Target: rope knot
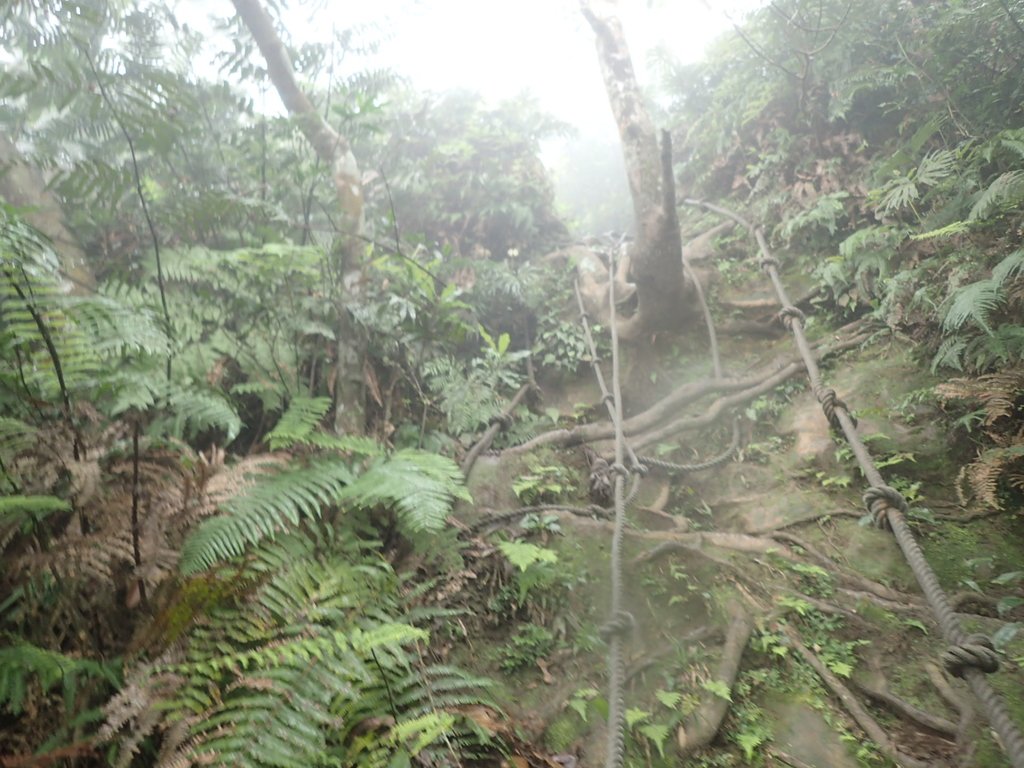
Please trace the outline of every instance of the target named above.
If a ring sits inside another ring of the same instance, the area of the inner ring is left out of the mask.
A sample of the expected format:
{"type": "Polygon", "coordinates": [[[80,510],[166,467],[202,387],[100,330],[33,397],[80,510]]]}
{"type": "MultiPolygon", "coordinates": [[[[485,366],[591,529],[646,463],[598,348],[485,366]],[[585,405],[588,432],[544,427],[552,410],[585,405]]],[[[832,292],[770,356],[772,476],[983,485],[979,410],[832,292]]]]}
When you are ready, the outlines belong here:
{"type": "Polygon", "coordinates": [[[589,486],[591,498],[603,502],[607,502],[612,496],[613,485],[610,476],[610,467],[608,462],[604,458],[595,455],[591,460],[591,469],[589,477],[589,486]]]}
{"type": "Polygon", "coordinates": [[[617,475],[627,479],[630,475],[629,471],[621,462],[616,462],[610,465],[609,470],[613,475],[617,475]]]}
{"type": "Polygon", "coordinates": [[[873,517],[873,522],[876,527],[886,529],[891,528],[888,517],[890,509],[895,509],[904,514],[908,513],[909,505],[901,493],[888,485],[881,485],[869,487],[863,496],[864,503],[873,517]]]}
{"type": "Polygon", "coordinates": [[[962,643],[948,648],[941,656],[945,670],[955,677],[963,677],[966,668],[974,668],[986,673],[993,673],[999,669],[999,661],[991,639],[982,634],[971,634],[962,643]]]}
{"type": "Polygon", "coordinates": [[[610,643],[613,639],[617,638],[621,639],[631,634],[635,627],[635,620],[631,613],[627,611],[618,611],[606,622],[599,629],[599,635],[606,643],[610,643]]]}
{"type": "Polygon", "coordinates": [[[763,256],[759,259],[758,264],[761,270],[766,272],[773,268],[778,268],[779,264],[778,260],[773,256],[763,256]]]}
{"type": "Polygon", "coordinates": [[[601,399],[603,404],[614,406],[615,402],[614,396],[611,392],[606,392],[601,399]]]}
{"type": "Polygon", "coordinates": [[[831,427],[837,430],[841,430],[842,426],[836,412],[839,409],[846,411],[855,427],[857,423],[855,418],[849,414],[849,410],[845,402],[838,398],[837,393],[832,388],[816,388],[815,395],[831,427]]]}
{"type": "Polygon", "coordinates": [[[778,317],[787,330],[792,330],[793,322],[798,322],[803,326],[806,320],[806,316],[804,312],[794,305],[787,305],[780,310],[778,317]]]}

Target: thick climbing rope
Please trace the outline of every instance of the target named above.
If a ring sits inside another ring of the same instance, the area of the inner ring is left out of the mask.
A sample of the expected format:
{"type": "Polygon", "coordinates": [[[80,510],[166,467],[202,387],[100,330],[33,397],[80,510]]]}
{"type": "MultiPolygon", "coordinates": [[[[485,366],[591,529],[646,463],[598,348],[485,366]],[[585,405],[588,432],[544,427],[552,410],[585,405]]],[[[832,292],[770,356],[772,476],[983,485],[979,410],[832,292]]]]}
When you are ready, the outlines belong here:
{"type": "MultiPolygon", "coordinates": [[[[617,419],[614,396],[609,390],[600,363],[590,323],[590,316],[586,311],[578,281],[573,284],[581,320],[581,324],[588,349],[592,369],[598,384],[602,401],[606,407],[614,429],[617,419]]],[[[643,475],[643,469],[631,447],[626,443],[625,450],[629,457],[632,469],[639,475],[643,475]]],[[[612,312],[613,337],[617,338],[617,330],[614,326],[614,308],[612,312]]],[[[614,295],[614,286],[610,286],[610,295],[614,295]]],[[[613,266],[610,261],[608,269],[613,270],[613,266]]],[[[610,283],[614,283],[614,277],[612,273],[610,283]]]]}
{"type": "MultiPolygon", "coordinates": [[[[735,454],[739,444],[739,421],[734,418],[732,442],[728,449],[714,458],[693,464],[679,464],[649,457],[638,457],[626,441],[624,433],[620,375],[618,333],[615,309],[615,268],[613,259],[609,259],[609,297],[612,356],[612,391],[609,392],[599,361],[590,324],[578,282],[574,286],[584,334],[596,379],[613,425],[615,448],[614,463],[607,468],[614,476],[614,517],[611,553],[611,604],[610,617],[600,632],[609,645],[609,705],[606,768],[622,768],[624,755],[625,719],[624,695],[625,675],[622,645],[635,624],[632,615],[623,609],[622,568],[622,543],[626,510],[638,496],[641,476],[651,467],[671,472],[691,472],[709,469],[723,464],[735,454]],[[623,496],[625,479],[632,472],[634,476],[628,495],[623,496]],[[628,454],[630,470],[623,464],[628,454]]],[[[716,334],[708,305],[698,279],[684,258],[683,267],[693,280],[708,332],[715,379],[722,380],[722,370],[716,334]]]]}
{"type": "Polygon", "coordinates": [[[739,422],[739,417],[734,417],[733,421],[731,442],[727,449],[715,457],[700,462],[681,464],[642,455],[637,456],[639,463],[646,469],[659,469],[671,473],[687,473],[708,470],[724,464],[730,460],[739,448],[740,435],[739,422]]]}
{"type": "Polygon", "coordinates": [[[624,755],[625,721],[624,700],[625,668],[623,646],[634,625],[633,616],[623,609],[622,567],[622,546],[626,507],[624,495],[624,481],[629,472],[624,465],[625,441],[622,425],[622,405],[614,281],[614,264],[609,261],[609,294],[612,372],[612,401],[610,405],[615,433],[615,462],[612,467],[615,476],[614,487],[614,505],[615,511],[611,549],[610,579],[611,583],[610,618],[601,631],[609,646],[609,705],[606,768],[622,768],[624,755]]]}
{"type": "Polygon", "coordinates": [[[722,207],[696,200],[684,200],[685,204],[698,206],[732,219],[752,233],[760,251],[759,265],[769,278],[781,308],[778,316],[792,334],[805,366],[812,389],[830,425],[844,434],[865,477],[871,485],[862,497],[876,525],[891,531],[913,572],[949,646],[941,658],[946,669],[953,676],[964,678],[982,705],[986,716],[1013,768],[1024,768],[1024,735],[1013,721],[1002,697],[989,683],[984,675],[998,670],[998,659],[991,640],[986,635],[965,633],[934,571],[928,563],[905,518],[910,506],[901,493],[886,484],[857,430],[856,423],[844,402],[838,398],[835,391],[825,386],[804,331],[805,314],[790,301],[778,273],[778,261],[772,254],[760,227],[754,227],[740,216],[722,207]]]}

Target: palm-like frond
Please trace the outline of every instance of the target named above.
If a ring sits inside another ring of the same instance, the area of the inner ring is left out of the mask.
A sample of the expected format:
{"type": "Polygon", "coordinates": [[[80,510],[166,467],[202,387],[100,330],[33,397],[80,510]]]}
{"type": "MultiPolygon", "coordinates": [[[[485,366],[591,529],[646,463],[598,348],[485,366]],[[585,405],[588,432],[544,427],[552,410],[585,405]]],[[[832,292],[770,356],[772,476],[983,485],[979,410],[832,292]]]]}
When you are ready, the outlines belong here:
{"type": "Polygon", "coordinates": [[[998,285],[991,278],[965,285],[955,293],[942,321],[943,330],[947,332],[959,331],[969,320],[986,332],[991,333],[990,316],[998,309],[1003,299],[998,285]]]}

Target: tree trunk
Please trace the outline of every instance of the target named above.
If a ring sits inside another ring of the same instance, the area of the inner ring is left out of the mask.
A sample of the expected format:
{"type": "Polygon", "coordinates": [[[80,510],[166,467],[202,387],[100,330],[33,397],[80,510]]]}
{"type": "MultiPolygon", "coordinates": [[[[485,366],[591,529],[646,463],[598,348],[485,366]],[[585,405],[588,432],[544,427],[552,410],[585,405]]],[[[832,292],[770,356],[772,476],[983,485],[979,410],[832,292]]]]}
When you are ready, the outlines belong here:
{"type": "MultiPolygon", "coordinates": [[[[341,234],[342,274],[356,265],[360,246],[358,236],[363,222],[363,201],[360,170],[347,139],[332,128],[319,113],[297,83],[292,65],[271,18],[259,0],[232,0],[237,12],[252,35],[266,62],[269,76],[284,104],[319,157],[331,170],[341,215],[341,234]]],[[[338,310],[337,347],[334,380],[334,424],[336,432],[359,433],[365,430],[364,389],[362,378],[362,356],[347,309],[343,306],[338,310]]]]}
{"type": "Polygon", "coordinates": [[[682,246],[676,206],[670,139],[667,132],[662,133],[660,149],[657,134],[639,88],[621,24],[616,16],[598,7],[600,1],[581,0],[582,13],[595,33],[598,56],[610,104],[618,127],[634,209],[637,237],[631,258],[631,274],[636,286],[639,306],[637,315],[631,319],[626,336],[668,329],[677,330],[692,314],[682,264],[682,246]]]}

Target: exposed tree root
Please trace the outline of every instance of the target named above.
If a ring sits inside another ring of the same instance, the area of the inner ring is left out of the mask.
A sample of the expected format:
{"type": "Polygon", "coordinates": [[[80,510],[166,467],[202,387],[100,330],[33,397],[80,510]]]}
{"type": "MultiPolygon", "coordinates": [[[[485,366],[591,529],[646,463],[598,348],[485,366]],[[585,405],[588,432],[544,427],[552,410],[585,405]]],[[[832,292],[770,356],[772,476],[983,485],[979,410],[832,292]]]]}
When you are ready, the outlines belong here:
{"type": "Polygon", "coordinates": [[[927,675],[938,693],[959,715],[957,727],[956,740],[960,754],[958,764],[963,765],[969,763],[971,748],[968,738],[968,733],[975,719],[975,711],[973,703],[970,698],[961,696],[953,689],[944,673],[936,664],[926,662],[925,667],[927,675]]]}
{"type": "Polygon", "coordinates": [[[916,598],[905,596],[896,600],[885,598],[868,591],[858,590],[840,586],[836,592],[855,603],[863,601],[870,602],[882,609],[896,613],[911,614],[917,616],[925,615],[930,616],[927,606],[916,598]]]}
{"type": "Polygon", "coordinates": [[[706,544],[726,549],[755,554],[765,554],[774,553],[789,559],[799,559],[794,552],[784,545],[775,543],[770,540],[739,533],[719,532],[674,533],[668,532],[646,532],[633,530],[626,533],[632,537],[647,539],[661,539],[661,543],[634,559],[633,565],[642,565],[672,553],[699,550],[706,544]]]}
{"type": "Polygon", "coordinates": [[[465,535],[476,535],[489,528],[503,525],[531,514],[543,512],[565,512],[583,518],[595,518],[608,519],[613,515],[613,511],[595,504],[584,506],[579,506],[552,504],[543,504],[524,507],[501,512],[480,508],[481,512],[491,512],[487,516],[464,528],[465,535]]]}
{"type": "MultiPolygon", "coordinates": [[[[763,370],[740,379],[729,379],[718,381],[711,379],[684,384],[648,409],[623,421],[623,430],[628,438],[661,425],[670,414],[709,395],[722,392],[738,392],[734,402],[718,406],[719,414],[723,408],[742,403],[763,393],[766,380],[770,378],[775,386],[803,370],[802,363],[789,357],[784,365],[773,372],[763,370]]],[[[541,434],[518,446],[507,449],[504,453],[512,455],[531,451],[541,446],[566,447],[609,439],[615,434],[612,425],[606,421],[565,429],[554,430],[541,434]]],[[[858,346],[868,339],[868,334],[860,333],[819,348],[819,358],[824,358],[858,346]]],[[[674,431],[691,426],[695,428],[714,421],[710,420],[692,425],[684,424],[674,431]]]]}
{"type": "Polygon", "coordinates": [[[958,726],[948,719],[924,711],[904,700],[887,691],[874,689],[861,682],[852,681],[852,685],[867,697],[908,721],[927,730],[951,739],[955,739],[958,731],[958,726]]]}
{"type": "Polygon", "coordinates": [[[908,603],[917,599],[904,594],[854,572],[849,571],[841,567],[839,563],[823,554],[810,544],[801,538],[793,534],[782,532],[776,532],[770,537],[774,540],[787,543],[803,549],[811,559],[819,565],[832,573],[843,583],[847,586],[852,586],[886,600],[898,603],[908,603]]]}
{"type": "MultiPolygon", "coordinates": [[[[699,708],[683,722],[677,732],[677,741],[681,756],[685,757],[708,745],[717,733],[728,711],[730,701],[706,690],[702,695],[699,708]]],[[[730,622],[720,661],[713,677],[714,681],[723,684],[731,691],[738,675],[743,652],[753,631],[754,621],[744,608],[736,601],[729,606],[730,622]]]]}
{"type": "Polygon", "coordinates": [[[502,427],[504,422],[510,418],[532,387],[532,384],[524,384],[502,412],[501,416],[490,424],[481,437],[468,451],[460,467],[464,476],[468,476],[479,456],[488,449],[502,427]]]}
{"type": "Polygon", "coordinates": [[[791,364],[763,380],[758,384],[726,397],[719,398],[712,403],[703,415],[694,417],[682,417],[660,427],[635,436],[632,441],[635,450],[663,441],[679,432],[697,429],[710,425],[726,412],[737,406],[745,404],[770,391],[801,370],[798,364],[791,364]]]}
{"type": "Polygon", "coordinates": [[[791,627],[779,624],[778,629],[786,635],[793,647],[840,701],[846,710],[858,725],[886,756],[898,764],[907,768],[928,768],[931,764],[902,753],[885,732],[851,692],[810,649],[805,646],[791,627]]]}
{"type": "Polygon", "coordinates": [[[851,517],[859,519],[866,515],[865,511],[845,510],[840,509],[824,512],[820,515],[816,517],[803,518],[787,521],[782,521],[776,525],[768,527],[758,528],[756,532],[760,535],[774,536],[778,532],[784,531],[790,528],[824,520],[828,518],[841,517],[851,517]]]}
{"type": "Polygon", "coordinates": [[[720,632],[716,627],[708,626],[701,626],[676,639],[669,645],[664,646],[655,651],[645,653],[644,657],[630,666],[625,675],[625,680],[627,684],[640,675],[658,663],[658,661],[677,652],[680,644],[705,642],[714,638],[720,632]]]}
{"type": "MultiPolygon", "coordinates": [[[[719,300],[718,305],[721,309],[747,311],[766,310],[776,314],[780,306],[776,297],[769,298],[746,300],[719,300]]],[[[816,286],[795,300],[793,304],[801,308],[807,305],[820,294],[821,290],[820,286],[816,286]]]]}
{"type": "Polygon", "coordinates": [[[788,766],[791,768],[817,768],[807,763],[776,748],[769,746],[767,751],[772,757],[788,766]]]}

